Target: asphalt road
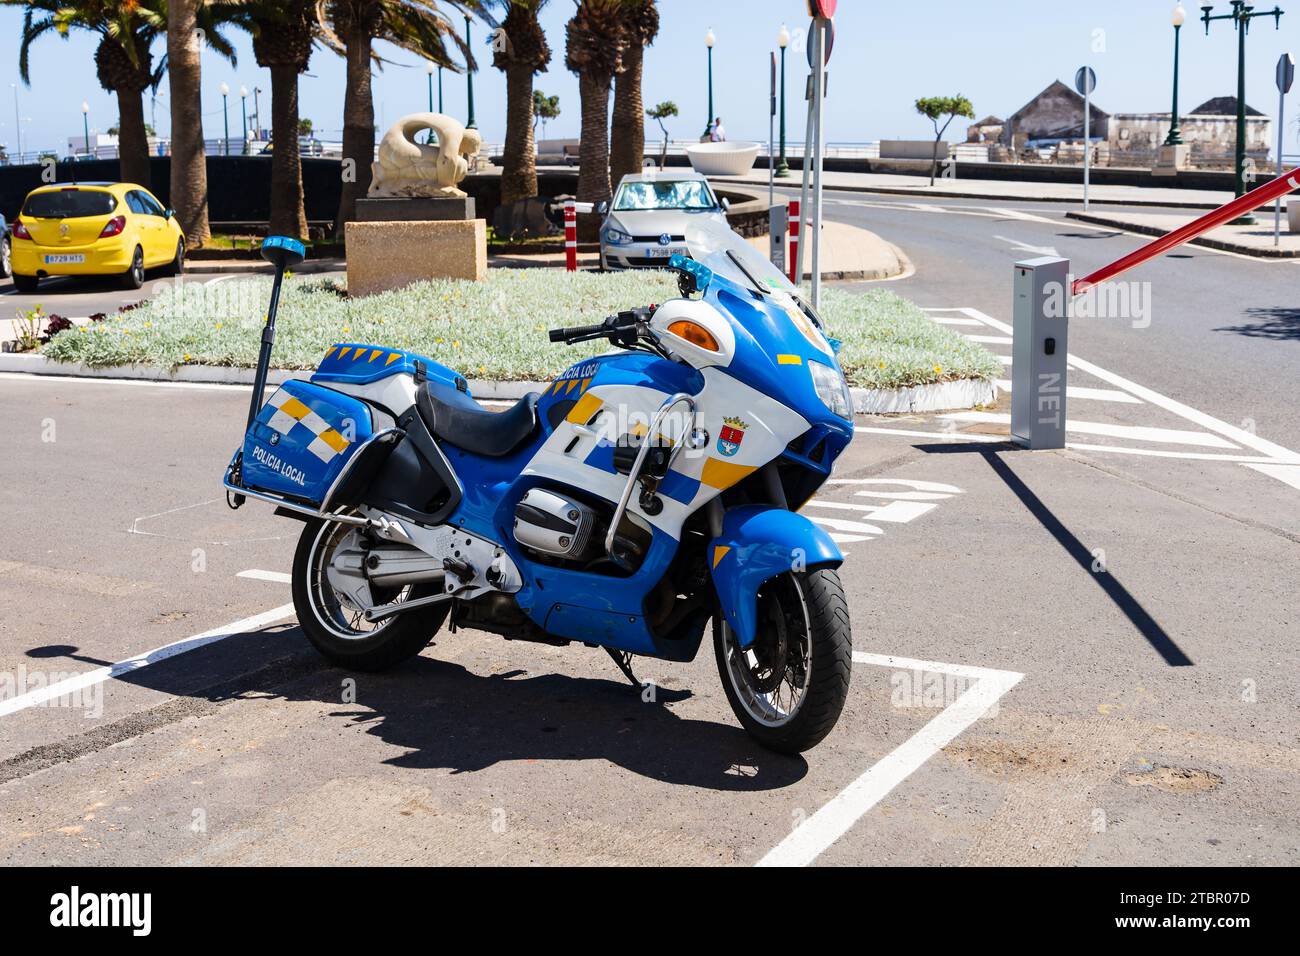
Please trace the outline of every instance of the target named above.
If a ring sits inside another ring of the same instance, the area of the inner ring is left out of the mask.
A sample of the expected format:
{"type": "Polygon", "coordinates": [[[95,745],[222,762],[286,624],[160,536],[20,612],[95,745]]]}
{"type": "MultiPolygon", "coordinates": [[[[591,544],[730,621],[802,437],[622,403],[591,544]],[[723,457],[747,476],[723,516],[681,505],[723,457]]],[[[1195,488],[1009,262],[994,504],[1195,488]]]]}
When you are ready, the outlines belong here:
{"type": "MultiPolygon", "coordinates": [[[[834,734],[804,758],[777,757],[753,745],[730,714],[707,645],[692,664],[637,663],[657,692],[647,701],[599,651],[512,643],[471,631],[444,633],[417,659],[385,675],[350,675],[318,660],[291,618],[284,582],[298,526],[252,503],[235,514],[221,501],[219,478],[241,431],[246,391],[0,377],[0,416],[8,440],[0,474],[6,548],[0,556],[0,673],[39,679],[88,674],[78,692],[51,705],[0,708],[0,859],[8,863],[896,863],[1295,864],[1300,861],[1294,574],[1299,490],[1236,459],[1267,458],[1228,429],[1253,412],[1259,437],[1300,448],[1281,411],[1294,371],[1296,340],[1226,333],[1279,292],[1295,265],[1255,263],[1199,252],[1153,264],[1156,311],[1148,329],[1101,321],[1072,329],[1078,386],[1094,389],[1071,410],[1102,429],[1064,452],[1028,453],[1007,447],[999,420],[912,416],[860,419],[858,436],[809,513],[842,537],[856,659],[850,702],[834,734]],[[202,646],[176,656],[137,656],[190,637],[202,646]],[[1261,368],[1235,384],[1229,368],[1247,367],[1254,354],[1261,368]]],[[[1008,312],[1012,240],[1100,263],[1140,242],[1132,237],[1073,238],[1074,224],[918,210],[876,196],[832,209],[900,244],[918,266],[916,277],[888,284],[963,333],[996,338],[1008,312]]]]}

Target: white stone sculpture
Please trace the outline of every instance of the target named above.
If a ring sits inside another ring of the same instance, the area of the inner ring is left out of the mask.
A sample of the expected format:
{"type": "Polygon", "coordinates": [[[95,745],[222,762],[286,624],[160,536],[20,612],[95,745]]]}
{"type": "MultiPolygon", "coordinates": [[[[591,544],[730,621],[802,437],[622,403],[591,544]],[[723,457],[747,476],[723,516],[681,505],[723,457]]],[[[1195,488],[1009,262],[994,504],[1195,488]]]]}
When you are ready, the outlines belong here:
{"type": "Polygon", "coordinates": [[[380,142],[377,161],[372,164],[372,180],[367,195],[373,197],[465,197],[466,193],[455,187],[468,173],[471,159],[483,145],[477,129],[466,129],[460,122],[443,114],[424,112],[406,115],[390,128],[380,142]],[[435,145],[416,143],[413,135],[427,129],[433,129],[437,141],[435,145]]]}

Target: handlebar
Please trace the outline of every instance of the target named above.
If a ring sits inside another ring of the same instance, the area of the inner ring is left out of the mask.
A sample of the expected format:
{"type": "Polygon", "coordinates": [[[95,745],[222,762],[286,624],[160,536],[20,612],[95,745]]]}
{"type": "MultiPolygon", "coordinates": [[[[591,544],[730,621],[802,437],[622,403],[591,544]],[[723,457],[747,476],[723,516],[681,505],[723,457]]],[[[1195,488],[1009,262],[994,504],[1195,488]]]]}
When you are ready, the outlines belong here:
{"type": "Polygon", "coordinates": [[[607,321],[593,325],[560,328],[550,330],[548,334],[550,342],[565,342],[583,336],[602,334],[607,330],[607,321]]]}
{"type": "Polygon", "coordinates": [[[548,335],[550,341],[571,344],[602,337],[608,337],[617,344],[627,344],[622,341],[631,332],[634,342],[637,323],[647,319],[652,315],[655,307],[644,309],[636,309],[623,311],[607,317],[603,322],[592,325],[560,328],[549,330],[548,335]]]}

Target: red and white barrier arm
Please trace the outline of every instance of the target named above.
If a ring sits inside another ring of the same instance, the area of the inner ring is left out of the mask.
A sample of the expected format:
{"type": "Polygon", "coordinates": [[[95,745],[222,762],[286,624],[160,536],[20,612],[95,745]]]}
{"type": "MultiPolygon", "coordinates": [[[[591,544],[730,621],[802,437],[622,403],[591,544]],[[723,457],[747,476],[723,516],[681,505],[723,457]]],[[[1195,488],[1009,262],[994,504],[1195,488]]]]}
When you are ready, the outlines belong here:
{"type": "Polygon", "coordinates": [[[1300,189],[1300,167],[1290,171],[1219,208],[1143,246],[1135,251],[1080,279],[1074,280],[1071,293],[1077,295],[1096,285],[1109,280],[1137,266],[1236,218],[1275,201],[1293,190],[1300,189]]]}
{"type": "Polygon", "coordinates": [[[788,203],[788,210],[787,225],[789,240],[789,246],[787,268],[789,280],[798,287],[801,277],[797,275],[799,258],[799,247],[801,228],[801,219],[800,200],[791,198],[788,203]]]}

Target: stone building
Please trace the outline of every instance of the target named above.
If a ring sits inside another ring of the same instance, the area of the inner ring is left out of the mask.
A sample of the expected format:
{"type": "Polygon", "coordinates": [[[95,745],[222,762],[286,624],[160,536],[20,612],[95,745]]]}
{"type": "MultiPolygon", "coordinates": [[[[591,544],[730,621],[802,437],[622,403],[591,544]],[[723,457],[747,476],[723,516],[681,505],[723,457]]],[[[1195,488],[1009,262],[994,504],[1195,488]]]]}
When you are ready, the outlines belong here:
{"type": "MultiPolygon", "coordinates": [[[[1212,98],[1180,117],[1181,137],[1190,150],[1190,165],[1202,168],[1231,168],[1235,166],[1237,100],[1234,96],[1212,98]]],[[[1154,164],[1159,150],[1169,132],[1171,115],[1168,111],[1155,113],[1121,113],[1111,117],[1108,140],[1111,164],[1119,166],[1148,166],[1154,164]]],[[[1260,165],[1269,163],[1273,139],[1270,118],[1246,105],[1247,155],[1260,165]]]]}
{"type": "Polygon", "coordinates": [[[967,143],[990,143],[999,141],[1005,126],[1005,121],[995,116],[991,115],[969,126],[967,132],[967,143]]]}
{"type": "MultiPolygon", "coordinates": [[[[1084,132],[1083,97],[1071,87],[1056,80],[1008,118],[1001,135],[1002,144],[1009,146],[1036,145],[1049,146],[1064,140],[1081,140],[1084,132]]],[[[1091,101],[1090,137],[1094,139],[1107,139],[1110,115],[1091,101]]]]}

